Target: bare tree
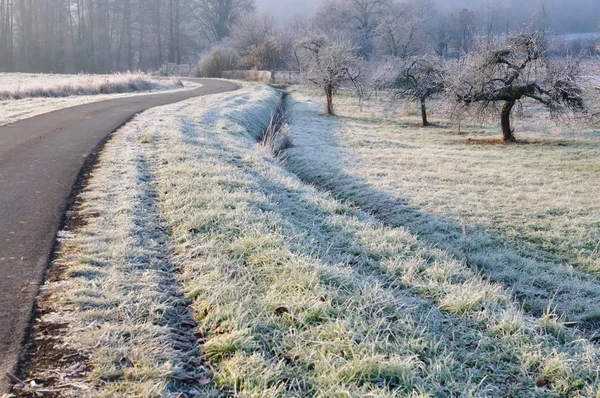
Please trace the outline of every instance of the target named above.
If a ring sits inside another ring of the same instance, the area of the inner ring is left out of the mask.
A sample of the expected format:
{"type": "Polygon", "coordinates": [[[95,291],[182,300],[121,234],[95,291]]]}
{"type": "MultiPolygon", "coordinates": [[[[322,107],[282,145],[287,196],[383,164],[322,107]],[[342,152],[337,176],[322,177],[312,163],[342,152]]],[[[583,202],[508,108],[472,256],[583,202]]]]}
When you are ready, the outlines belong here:
{"type": "Polygon", "coordinates": [[[415,57],[407,61],[403,66],[395,81],[393,88],[395,96],[399,96],[410,100],[419,102],[421,107],[422,125],[425,127],[430,125],[427,115],[427,100],[444,91],[444,81],[443,64],[441,60],[435,58],[420,56],[422,57],[415,57]]]}
{"type": "Polygon", "coordinates": [[[232,28],[237,21],[245,14],[255,9],[255,0],[195,0],[194,16],[199,25],[201,31],[205,37],[210,42],[218,42],[229,36],[232,28]]]}
{"type": "Polygon", "coordinates": [[[453,33],[454,41],[454,47],[458,53],[466,54],[470,52],[473,45],[477,22],[476,14],[472,9],[462,8],[455,17],[454,29],[453,33]]]}
{"type": "Polygon", "coordinates": [[[231,36],[234,47],[240,52],[244,58],[242,61],[242,67],[252,69],[273,70],[283,67],[286,63],[284,52],[283,38],[279,31],[277,20],[269,13],[251,13],[240,19],[236,25],[232,30],[231,36]]]}
{"type": "Polygon", "coordinates": [[[596,57],[595,59],[592,59],[582,65],[582,73],[583,77],[582,85],[584,88],[584,95],[587,108],[588,106],[589,117],[588,124],[592,125],[594,128],[600,125],[600,58],[596,57]]]}
{"type": "Polygon", "coordinates": [[[306,81],[324,90],[327,102],[326,109],[326,114],[330,115],[334,115],[333,95],[341,86],[345,79],[350,81],[357,78],[359,74],[358,67],[358,48],[354,45],[350,39],[343,37],[337,37],[325,36],[321,34],[315,34],[298,42],[296,46],[298,55],[300,60],[301,71],[306,81]]]}
{"type": "Polygon", "coordinates": [[[579,70],[579,63],[571,59],[556,61],[548,58],[545,34],[539,31],[511,35],[501,47],[477,52],[465,57],[459,62],[450,86],[455,97],[460,103],[467,105],[476,104],[481,115],[488,111],[498,111],[497,103],[502,103],[500,111],[503,139],[506,143],[515,141],[514,131],[511,127],[511,115],[515,106],[526,98],[541,104],[554,116],[571,112],[585,112],[582,90],[578,84],[579,70]]]}
{"type": "Polygon", "coordinates": [[[13,61],[14,59],[13,23],[14,5],[13,0],[0,0],[0,67],[6,71],[12,71],[14,67],[13,61]]]}
{"type": "Polygon", "coordinates": [[[555,6],[555,1],[551,0],[537,0],[537,4],[533,8],[534,15],[533,16],[536,27],[540,30],[548,30],[548,25],[550,14],[551,9],[555,6]]]}
{"type": "Polygon", "coordinates": [[[231,31],[231,38],[234,45],[239,49],[246,49],[252,46],[256,46],[260,44],[270,37],[274,36],[276,33],[277,22],[273,15],[269,13],[260,13],[252,12],[242,17],[241,16],[231,31]]]}
{"type": "Polygon", "coordinates": [[[181,49],[180,45],[181,41],[181,5],[180,0],[169,0],[169,49],[168,53],[169,62],[180,64],[181,62],[181,49]]]}
{"type": "Polygon", "coordinates": [[[310,33],[309,23],[307,19],[299,18],[295,18],[295,19],[285,24],[285,28],[280,28],[279,37],[282,47],[282,55],[284,62],[284,67],[289,70],[300,71],[300,63],[296,45],[298,41],[298,38],[304,37],[310,33]]]}
{"type": "Polygon", "coordinates": [[[354,41],[359,47],[360,52],[363,57],[369,57],[373,51],[373,41],[377,27],[382,18],[389,10],[392,3],[391,0],[329,0],[319,8],[317,15],[317,19],[320,23],[321,27],[327,30],[337,30],[342,31],[351,36],[354,41]]]}
{"type": "Polygon", "coordinates": [[[422,28],[423,22],[416,14],[415,8],[403,3],[394,3],[390,8],[389,12],[382,20],[376,29],[375,34],[377,38],[377,45],[380,54],[403,58],[415,55],[422,50],[423,32],[422,28]]]}
{"type": "Polygon", "coordinates": [[[485,5],[485,19],[484,28],[486,36],[488,43],[492,42],[495,37],[502,32],[501,16],[503,15],[507,7],[507,0],[486,0],[485,5]]]}
{"type": "Polygon", "coordinates": [[[432,23],[428,29],[429,42],[436,55],[440,57],[446,57],[449,53],[452,40],[452,33],[451,18],[448,16],[440,16],[432,23]]]}

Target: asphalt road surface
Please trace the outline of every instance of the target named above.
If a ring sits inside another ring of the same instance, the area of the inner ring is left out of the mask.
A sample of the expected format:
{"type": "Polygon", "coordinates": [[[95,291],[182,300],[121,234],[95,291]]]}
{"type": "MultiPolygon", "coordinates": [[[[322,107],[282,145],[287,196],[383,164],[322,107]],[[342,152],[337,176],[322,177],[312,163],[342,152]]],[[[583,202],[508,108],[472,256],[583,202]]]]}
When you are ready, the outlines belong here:
{"type": "Polygon", "coordinates": [[[17,362],[30,320],[35,299],[49,262],[58,230],[75,182],[87,158],[102,141],[136,114],[147,109],[196,97],[236,90],[237,86],[229,82],[203,79],[196,81],[204,85],[198,89],[109,100],[63,109],[24,120],[0,128],[0,395],[9,389],[10,383],[5,375],[7,371],[12,371],[17,362]]]}

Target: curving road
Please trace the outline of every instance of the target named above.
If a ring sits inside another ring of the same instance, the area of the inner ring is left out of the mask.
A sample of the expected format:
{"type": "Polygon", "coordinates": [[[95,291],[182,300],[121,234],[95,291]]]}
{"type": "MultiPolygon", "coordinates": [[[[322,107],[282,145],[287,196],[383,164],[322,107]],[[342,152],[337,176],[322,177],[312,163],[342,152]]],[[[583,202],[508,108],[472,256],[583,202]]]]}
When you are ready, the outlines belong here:
{"type": "Polygon", "coordinates": [[[4,375],[15,366],[30,320],[35,298],[51,256],[58,229],[74,185],[86,160],[98,145],[119,127],[138,113],[147,109],[188,99],[194,97],[232,91],[239,88],[234,84],[223,81],[197,79],[204,87],[192,90],[109,100],[60,110],[17,122],[0,128],[0,394],[9,388],[10,382],[4,375]]]}

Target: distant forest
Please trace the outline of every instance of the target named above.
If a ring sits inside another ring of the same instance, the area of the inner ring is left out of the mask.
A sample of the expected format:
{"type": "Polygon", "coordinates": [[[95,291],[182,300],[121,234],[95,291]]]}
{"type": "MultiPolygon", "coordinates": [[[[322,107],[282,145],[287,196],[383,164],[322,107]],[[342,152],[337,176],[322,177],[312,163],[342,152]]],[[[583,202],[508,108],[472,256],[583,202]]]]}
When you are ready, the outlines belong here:
{"type": "MultiPolygon", "coordinates": [[[[461,8],[473,9],[483,19],[491,10],[502,9],[506,12],[499,12],[497,16],[498,21],[502,20],[503,29],[506,29],[506,21],[511,29],[524,23],[529,23],[539,12],[540,8],[546,7],[548,27],[557,34],[598,32],[600,22],[600,1],[596,0],[492,0],[439,0],[431,2],[445,13],[457,13],[461,8]]],[[[308,16],[314,14],[322,0],[257,0],[259,8],[272,11],[279,18],[286,18],[300,16],[308,16]]]]}
{"type": "MultiPolygon", "coordinates": [[[[266,0],[215,0],[0,0],[0,71],[52,72],[57,73],[82,71],[96,73],[137,69],[156,70],[165,62],[196,64],[200,55],[218,43],[226,42],[237,22],[255,12],[273,10],[276,23],[288,17],[280,7],[274,7],[266,0]]],[[[394,3],[410,3],[426,26],[445,26],[453,20],[461,20],[464,26],[485,35],[500,35],[509,30],[514,30],[525,24],[535,24],[537,28],[548,30],[558,34],[588,32],[597,32],[600,19],[600,0],[591,0],[407,0],[394,3]]],[[[294,13],[306,15],[306,19],[292,21],[296,24],[328,26],[323,10],[347,0],[324,0],[316,6],[309,1],[305,12],[299,13],[298,4],[294,8],[294,13]]],[[[367,7],[372,4],[391,2],[386,0],[352,0],[367,7]]],[[[369,21],[370,26],[362,26],[370,34],[375,31],[373,21],[369,21]]],[[[407,29],[413,29],[414,18],[406,21],[407,29]]],[[[403,19],[398,19],[395,25],[397,29],[402,29],[403,19]]],[[[383,13],[376,18],[388,17],[383,13]]]]}
{"type": "Polygon", "coordinates": [[[82,71],[94,73],[136,69],[158,69],[163,62],[196,62],[199,52],[212,42],[217,42],[228,36],[230,27],[242,14],[254,10],[254,0],[0,0],[0,70],[9,71],[52,72],[75,72],[82,71]]]}
{"type": "Polygon", "coordinates": [[[600,22],[600,1],[596,0],[440,0],[436,2],[445,12],[455,12],[463,7],[475,10],[480,16],[496,24],[496,29],[505,29],[507,24],[511,30],[523,24],[528,24],[533,20],[545,23],[545,27],[558,34],[598,32],[600,22]]]}

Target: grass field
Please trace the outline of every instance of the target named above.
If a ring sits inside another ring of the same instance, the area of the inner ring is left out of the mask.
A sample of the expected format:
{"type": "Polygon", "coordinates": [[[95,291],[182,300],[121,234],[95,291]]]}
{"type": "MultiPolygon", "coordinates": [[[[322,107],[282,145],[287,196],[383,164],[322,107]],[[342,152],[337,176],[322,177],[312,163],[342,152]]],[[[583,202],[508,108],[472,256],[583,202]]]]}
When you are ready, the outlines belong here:
{"type": "Polygon", "coordinates": [[[0,125],[6,124],[45,113],[73,106],[115,98],[163,92],[167,90],[172,90],[198,87],[198,83],[182,82],[178,79],[157,80],[148,75],[136,73],[107,75],[63,75],[41,74],[11,73],[0,73],[0,125]]]}
{"type": "Polygon", "coordinates": [[[106,94],[113,94],[144,91],[159,90],[181,87],[182,83],[178,79],[156,80],[152,76],[141,73],[122,73],[103,75],[89,75],[85,74],[71,75],[37,74],[13,73],[0,74],[0,100],[18,100],[28,98],[53,98],[75,96],[106,94]]]}
{"type": "Polygon", "coordinates": [[[348,200],[392,226],[404,226],[424,240],[449,252],[517,293],[525,302],[527,309],[539,313],[555,307],[568,319],[574,321],[595,321],[600,319],[600,285],[597,280],[600,270],[600,132],[577,133],[560,129],[546,121],[525,119],[517,121],[517,137],[528,144],[516,145],[489,145],[489,141],[500,137],[499,129],[492,126],[464,126],[460,135],[454,127],[420,128],[415,116],[395,116],[385,101],[371,101],[360,111],[355,99],[343,96],[338,99],[338,117],[328,118],[320,115],[322,108],[320,98],[307,91],[297,91],[290,105],[293,119],[295,148],[287,152],[287,166],[305,180],[332,191],[336,197],[348,200]]]}
{"type": "MultiPolygon", "coordinates": [[[[74,363],[57,364],[50,374],[62,374],[62,385],[48,385],[66,395],[107,396],[157,396],[181,393],[196,396],[275,397],[420,397],[483,396],[509,397],[597,396],[600,387],[598,347],[569,330],[551,312],[537,318],[526,312],[503,285],[488,281],[467,263],[405,228],[382,224],[377,213],[361,211],[356,201],[341,201],[303,181],[285,169],[257,143],[279,104],[279,94],[263,85],[247,85],[237,92],[201,98],[145,112],[118,132],[103,153],[78,210],[86,225],[65,235],[55,267],[64,270],[62,279],[44,286],[44,306],[51,309],[37,325],[68,324],[57,336],[38,336],[41,340],[57,338],[63,350],[81,353],[84,371],[74,363]]],[[[325,138],[339,136],[338,130],[306,129],[325,138]]],[[[329,152],[319,161],[339,165],[339,155],[329,152]]],[[[47,369],[34,369],[29,376],[48,381],[47,369]]],[[[293,155],[304,146],[303,131],[298,132],[293,155]]],[[[330,118],[319,122],[323,128],[339,119],[330,118]]],[[[316,110],[310,120],[321,121],[316,110]]]]}

